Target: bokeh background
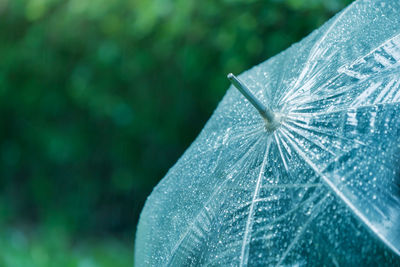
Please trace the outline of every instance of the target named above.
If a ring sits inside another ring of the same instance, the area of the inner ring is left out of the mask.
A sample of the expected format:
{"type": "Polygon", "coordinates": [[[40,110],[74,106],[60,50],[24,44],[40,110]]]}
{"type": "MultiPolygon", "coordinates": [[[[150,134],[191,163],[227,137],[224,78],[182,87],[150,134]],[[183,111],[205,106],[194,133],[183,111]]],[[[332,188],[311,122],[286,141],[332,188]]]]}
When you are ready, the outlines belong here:
{"type": "Polygon", "coordinates": [[[147,195],[195,138],[228,88],[227,72],[239,73],[276,54],[308,34],[348,4],[350,0],[135,0],[0,0],[0,266],[76,266],[83,267],[106,266],[132,266],[135,228],[147,195]]]}

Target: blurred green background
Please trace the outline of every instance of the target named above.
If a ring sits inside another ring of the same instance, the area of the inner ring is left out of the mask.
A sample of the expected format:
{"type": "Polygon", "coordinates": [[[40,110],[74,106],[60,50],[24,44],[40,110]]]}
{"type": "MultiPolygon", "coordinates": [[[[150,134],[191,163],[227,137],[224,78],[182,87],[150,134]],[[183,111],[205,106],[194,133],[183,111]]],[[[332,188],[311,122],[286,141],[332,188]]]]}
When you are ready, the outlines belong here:
{"type": "Polygon", "coordinates": [[[148,194],[194,139],[209,117],[229,85],[225,75],[229,72],[239,73],[283,50],[306,35],[348,4],[350,0],[329,1],[325,0],[257,0],[54,0],[0,0],[0,262],[0,266],[132,266],[135,229],[141,209],[148,194]]]}

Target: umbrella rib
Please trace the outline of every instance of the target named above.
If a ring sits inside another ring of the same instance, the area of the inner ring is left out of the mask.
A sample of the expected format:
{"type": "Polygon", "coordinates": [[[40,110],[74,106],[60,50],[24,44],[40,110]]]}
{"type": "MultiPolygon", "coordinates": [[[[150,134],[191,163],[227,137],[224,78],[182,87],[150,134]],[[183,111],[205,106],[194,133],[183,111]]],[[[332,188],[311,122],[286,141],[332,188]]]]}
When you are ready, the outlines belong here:
{"type": "Polygon", "coordinates": [[[360,109],[369,108],[379,108],[393,105],[400,104],[400,98],[398,102],[388,102],[371,104],[356,106],[350,106],[346,108],[335,110],[334,110],[327,112],[307,113],[295,113],[296,115],[298,114],[304,116],[313,117],[321,115],[325,115],[343,112],[354,111],[356,111],[360,109]]]}
{"type": "MultiPolygon", "coordinates": [[[[352,66],[358,62],[379,50],[379,49],[383,47],[388,43],[400,37],[400,33],[387,40],[376,47],[366,54],[353,61],[353,63],[349,65],[346,64],[339,67],[338,70],[338,74],[333,77],[327,81],[324,85],[328,85],[330,83],[342,75],[350,76],[345,72],[344,73],[343,69],[347,68],[345,67],[352,66]]],[[[289,97],[286,97],[286,101],[289,102],[296,100],[301,95],[297,93],[289,97]]],[[[320,91],[326,88],[325,86],[322,86],[312,93],[315,94],[320,91]]],[[[390,69],[392,69],[397,67],[398,65],[394,64],[396,65],[384,66],[390,69]]],[[[362,78],[361,80],[365,80],[369,78],[374,75],[369,75],[367,76],[362,78]]]]}
{"type": "MultiPolygon", "coordinates": [[[[312,93],[315,95],[318,92],[324,90],[322,89],[326,89],[326,86],[331,84],[334,80],[340,77],[344,73],[339,73],[337,74],[331,78],[320,87],[312,93]]],[[[287,103],[294,102],[297,100],[302,99],[300,98],[305,96],[302,94],[296,93],[296,95],[295,92],[291,96],[285,99],[287,103]]],[[[302,105],[309,103],[311,103],[317,100],[324,99],[324,97],[322,98],[317,99],[313,99],[311,100],[313,101],[300,103],[302,105]]],[[[337,92],[339,93],[343,93],[353,88],[351,86],[350,88],[337,92]]]]}
{"type": "MultiPolygon", "coordinates": [[[[340,191],[339,191],[337,187],[334,183],[329,180],[327,176],[323,174],[323,170],[319,170],[317,166],[312,162],[310,158],[307,157],[293,141],[288,138],[288,140],[296,150],[297,152],[309,165],[323,180],[332,190],[350,209],[362,222],[366,225],[389,247],[397,254],[400,255],[400,250],[393,245],[392,242],[387,239],[387,237],[382,234],[376,227],[376,226],[371,223],[367,217],[365,217],[363,213],[359,211],[359,209],[355,207],[351,201],[340,191]]],[[[283,132],[281,133],[286,135],[283,132]]]]}
{"type": "Polygon", "coordinates": [[[241,133],[239,134],[234,135],[229,141],[230,142],[234,141],[238,139],[241,139],[243,137],[247,137],[247,138],[258,134],[262,132],[263,129],[261,127],[250,131],[241,133]]]}
{"type": "Polygon", "coordinates": [[[246,250],[246,248],[250,242],[251,234],[250,232],[253,224],[253,217],[256,200],[258,197],[261,186],[261,181],[264,174],[264,169],[266,165],[268,157],[268,153],[270,148],[271,143],[271,139],[269,137],[267,143],[267,144],[264,155],[262,164],[261,165],[259,175],[256,182],[256,188],[255,188],[247,220],[245,228],[245,231],[242,243],[240,262],[240,266],[244,266],[248,261],[248,257],[249,249],[246,250]]]}
{"type": "MultiPolygon", "coordinates": [[[[321,54],[317,53],[322,43],[326,38],[331,31],[345,14],[351,9],[347,8],[340,14],[321,37],[312,48],[305,63],[305,65],[297,79],[295,83],[288,92],[287,94],[283,95],[283,96],[280,100],[279,98],[279,103],[283,102],[293,97],[290,97],[297,94],[294,94],[298,88],[298,86],[303,80],[306,76],[310,69],[311,65],[311,61],[315,60],[315,57],[321,54]]],[[[354,4],[353,2],[350,6],[354,4]]]]}
{"type": "Polygon", "coordinates": [[[290,174],[289,169],[284,155],[281,148],[281,145],[278,138],[277,139],[277,135],[275,131],[274,133],[274,138],[276,142],[281,158],[286,171],[288,174],[289,176],[290,174]]]}
{"type": "MultiPolygon", "coordinates": [[[[313,108],[313,106],[304,107],[304,105],[310,105],[314,104],[314,106],[316,102],[330,100],[335,99],[341,96],[342,96],[349,91],[353,90],[355,88],[352,86],[347,86],[340,90],[339,90],[331,94],[317,98],[309,99],[309,96],[305,97],[304,95],[302,100],[300,97],[291,100],[291,101],[295,100],[299,100],[300,101],[305,99],[306,100],[311,100],[309,101],[304,101],[299,104],[296,105],[296,108],[290,110],[291,113],[297,113],[302,110],[307,109],[313,108]]],[[[320,90],[316,90],[318,91],[313,92],[313,94],[315,94],[320,90]]],[[[323,88],[326,89],[326,87],[323,88]]]]}
{"type": "MultiPolygon", "coordinates": [[[[344,87],[343,89],[335,92],[335,93],[317,98],[313,99],[309,99],[309,97],[305,97],[304,95],[300,94],[293,95],[291,98],[287,99],[288,104],[289,103],[295,103],[299,101],[300,102],[297,106],[305,105],[307,104],[311,104],[314,102],[320,101],[328,99],[332,99],[353,90],[356,85],[357,84],[352,84],[354,85],[344,87]],[[307,101],[301,102],[304,98],[305,100],[309,100],[311,101],[307,101]]],[[[339,78],[344,75],[349,76],[345,73],[340,72],[336,75],[330,79],[321,86],[311,93],[314,95],[328,88],[334,80],[339,78]]],[[[361,82],[363,82],[374,77],[375,76],[371,75],[358,80],[361,82]]],[[[388,71],[397,68],[397,66],[393,66],[387,69],[390,69],[385,71],[388,71]]],[[[369,93],[371,94],[375,92],[374,90],[369,93]]],[[[297,109],[293,109],[292,112],[296,110],[297,109]]],[[[340,66],[339,69],[341,68],[340,66]]]]}
{"type": "Polygon", "coordinates": [[[305,130],[301,131],[300,129],[296,129],[296,128],[287,124],[285,126],[289,129],[303,137],[306,140],[315,145],[324,151],[327,152],[333,156],[337,156],[338,155],[334,152],[328,149],[328,148],[318,141],[315,141],[310,138],[311,137],[306,137],[305,132],[306,132],[305,130]]]}
{"type": "MultiPolygon", "coordinates": [[[[172,250],[170,256],[169,260],[168,260],[166,265],[169,266],[171,265],[173,257],[178,248],[180,247],[186,237],[190,232],[194,226],[195,222],[197,221],[201,214],[202,208],[197,214],[193,221],[188,226],[185,232],[181,237],[172,250]]],[[[214,197],[216,195],[221,191],[223,187],[227,182],[231,178],[227,178],[213,191],[211,195],[205,203],[203,207],[207,206],[214,197]]],[[[259,142],[261,140],[260,136],[254,143],[246,152],[242,157],[241,160],[237,161],[232,168],[232,169],[244,159],[251,151],[259,142]]]]}
{"type": "MultiPolygon", "coordinates": [[[[291,102],[300,101],[300,102],[296,107],[296,109],[292,109],[291,112],[297,113],[299,106],[312,104],[316,102],[325,100],[330,99],[334,99],[343,95],[350,91],[353,91],[357,84],[353,84],[349,86],[344,86],[343,89],[338,90],[328,95],[312,99],[309,101],[305,101],[301,102],[304,99],[309,99],[309,97],[305,97],[302,95],[299,95],[294,98],[289,99],[291,102]],[[301,98],[303,96],[303,99],[301,98]]],[[[340,73],[329,80],[316,90],[312,93],[315,95],[319,92],[328,88],[334,80],[339,78],[343,75],[349,76],[344,73],[340,73]]],[[[390,88],[383,91],[379,94],[389,91],[388,93],[394,94],[394,90],[389,90],[392,88],[397,88],[397,85],[400,83],[399,80],[395,86],[392,85],[397,81],[393,80],[390,80],[389,84],[385,86],[390,88]]],[[[369,81],[367,80],[375,77],[375,76],[371,75],[362,79],[361,82],[369,81]]],[[[398,67],[396,66],[388,67],[388,70],[384,70],[387,72],[392,71],[398,67]]],[[[301,109],[305,109],[305,107],[299,109],[301,114],[301,109]]],[[[374,94],[374,91],[370,92],[374,94]]],[[[339,69],[343,67],[342,65],[339,69]]],[[[393,74],[392,72],[388,74],[393,74]]]]}
{"type": "Polygon", "coordinates": [[[245,157],[246,157],[250,154],[251,154],[253,148],[260,142],[261,138],[261,136],[259,136],[250,147],[240,158],[237,162],[230,167],[230,171],[231,170],[235,169],[236,166],[240,164],[241,164],[245,157]]]}
{"type": "MultiPolygon", "coordinates": [[[[298,127],[307,131],[314,132],[318,134],[322,134],[330,137],[335,138],[346,141],[350,142],[354,142],[362,146],[369,147],[371,147],[361,141],[360,140],[347,138],[343,136],[338,135],[334,134],[338,131],[333,131],[331,132],[322,130],[316,127],[310,126],[307,127],[309,128],[306,128],[298,123],[294,121],[291,121],[287,120],[285,125],[287,127],[288,127],[288,123],[287,122],[289,122],[297,126],[298,127]]],[[[341,147],[339,148],[343,150],[343,147],[341,147]]]]}

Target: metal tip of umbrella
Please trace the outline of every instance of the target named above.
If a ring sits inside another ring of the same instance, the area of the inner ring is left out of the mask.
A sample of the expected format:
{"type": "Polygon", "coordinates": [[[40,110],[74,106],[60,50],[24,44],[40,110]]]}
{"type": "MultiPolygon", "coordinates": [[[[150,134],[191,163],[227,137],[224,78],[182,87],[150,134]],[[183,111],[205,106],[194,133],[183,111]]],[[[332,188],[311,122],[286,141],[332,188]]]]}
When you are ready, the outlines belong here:
{"type": "Polygon", "coordinates": [[[260,100],[256,98],[256,97],[243,82],[239,80],[236,76],[231,73],[230,72],[227,76],[227,77],[230,81],[247,100],[255,107],[266,122],[266,129],[269,130],[273,131],[274,130],[280,125],[279,121],[273,111],[269,108],[262,104],[260,100]]]}

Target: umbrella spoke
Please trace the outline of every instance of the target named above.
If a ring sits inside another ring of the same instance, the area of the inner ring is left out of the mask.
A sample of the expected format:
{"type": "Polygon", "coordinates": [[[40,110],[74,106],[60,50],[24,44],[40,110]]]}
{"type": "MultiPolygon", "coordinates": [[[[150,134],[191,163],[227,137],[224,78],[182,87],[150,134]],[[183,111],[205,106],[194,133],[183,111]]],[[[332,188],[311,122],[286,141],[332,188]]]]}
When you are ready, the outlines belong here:
{"type": "MultiPolygon", "coordinates": [[[[360,141],[361,140],[347,138],[341,135],[339,135],[339,132],[335,129],[329,130],[329,128],[316,127],[309,125],[302,125],[294,120],[287,120],[286,123],[291,123],[304,130],[306,130],[318,135],[325,135],[325,136],[337,139],[348,142],[349,143],[354,143],[354,142],[358,145],[366,146],[368,145],[364,143],[360,141]]],[[[339,146],[336,143],[331,141],[335,146],[339,146]]],[[[341,147],[342,151],[344,149],[342,145],[341,147]]]]}
{"type": "Polygon", "coordinates": [[[244,140],[259,134],[264,132],[264,127],[258,127],[254,129],[249,131],[242,131],[241,133],[233,135],[234,136],[230,137],[228,142],[232,143],[232,141],[236,141],[243,142],[244,140]]]}
{"type": "Polygon", "coordinates": [[[396,129],[398,129],[398,121],[394,115],[391,120],[389,114],[396,115],[400,110],[400,103],[385,103],[387,104],[368,105],[330,112],[305,116],[310,118],[305,125],[291,119],[286,121],[285,126],[287,126],[289,122],[308,131],[315,131],[319,136],[322,134],[331,134],[334,130],[333,137],[340,139],[342,142],[335,142],[335,140],[330,140],[330,145],[339,147],[342,150],[347,150],[355,146],[362,146],[369,147],[378,145],[377,140],[388,140],[396,136],[396,129]]]}
{"type": "Polygon", "coordinates": [[[241,170],[243,165],[247,162],[248,164],[248,158],[252,156],[252,155],[255,151],[255,148],[257,148],[263,140],[262,141],[262,136],[259,136],[248,149],[244,149],[245,153],[239,157],[236,161],[234,161],[233,165],[228,167],[222,165],[227,165],[226,162],[221,162],[221,168],[227,171],[224,172],[227,174],[228,179],[232,179],[233,176],[237,175],[239,169],[240,170],[241,170]]]}
{"type": "MultiPolygon", "coordinates": [[[[373,76],[369,79],[365,79],[359,82],[348,85],[344,85],[337,90],[336,87],[322,92],[321,96],[317,96],[314,92],[315,97],[305,96],[296,100],[291,105],[295,107],[290,110],[290,113],[314,114],[312,113],[331,111],[364,105],[369,103],[372,104],[391,103],[400,101],[400,97],[398,88],[400,88],[400,81],[397,76],[397,72],[400,72],[400,67],[386,72],[380,76],[381,81],[375,81],[375,76],[373,76]]],[[[347,84],[344,81],[338,83],[347,84]]]]}
{"type": "Polygon", "coordinates": [[[249,245],[250,241],[253,222],[254,208],[261,186],[261,181],[264,175],[264,170],[268,157],[268,155],[271,143],[271,139],[269,137],[267,143],[267,144],[263,158],[263,162],[260,168],[260,171],[257,180],[256,185],[253,196],[252,201],[249,212],[248,211],[248,216],[245,228],[243,240],[242,244],[241,255],[240,260],[241,258],[240,266],[247,265],[249,249],[249,245]]]}
{"type": "Polygon", "coordinates": [[[285,155],[283,153],[279,139],[277,136],[277,132],[274,132],[274,138],[279,151],[280,157],[281,160],[284,166],[287,173],[290,174],[290,173],[287,162],[285,155]]]}
{"type": "Polygon", "coordinates": [[[336,156],[337,154],[331,150],[321,142],[317,141],[317,136],[310,136],[309,131],[294,127],[288,124],[286,124],[285,127],[286,127],[299,135],[303,138],[308,141],[312,144],[318,147],[325,152],[326,152],[333,156],[336,156]]]}
{"type": "MultiPolygon", "coordinates": [[[[283,101],[296,105],[299,103],[303,104],[315,102],[319,100],[323,100],[330,97],[330,92],[329,87],[333,87],[335,90],[334,95],[339,96],[344,92],[352,93],[352,92],[355,87],[355,83],[349,83],[349,80],[356,79],[362,82],[366,81],[369,78],[374,78],[377,73],[391,70],[400,67],[400,34],[398,34],[389,39],[365,55],[360,57],[350,64],[345,64],[338,68],[338,74],[332,78],[312,92],[312,95],[316,96],[320,93],[320,97],[316,99],[309,96],[307,97],[304,96],[304,91],[296,90],[297,94],[287,98],[283,101]],[[337,84],[344,84],[344,90],[337,91],[337,84]],[[306,101],[304,102],[300,101],[302,97],[306,101]]],[[[368,95],[360,95],[361,99],[368,99],[368,95]]],[[[372,94],[373,90],[363,92],[372,94]]],[[[374,90],[382,89],[377,86],[374,90]]],[[[310,85],[309,90],[313,89],[310,85]]]]}
{"type": "Polygon", "coordinates": [[[167,265],[170,266],[173,262],[174,256],[180,247],[184,244],[184,240],[190,235],[191,237],[193,232],[198,232],[198,222],[209,212],[214,209],[207,208],[212,202],[216,200],[218,194],[220,194],[226,186],[228,182],[234,179],[234,176],[238,177],[238,173],[234,170],[243,169],[243,162],[246,162],[246,159],[251,155],[254,148],[259,144],[262,139],[261,136],[254,143],[239,160],[235,162],[235,164],[229,169],[232,171],[228,171],[227,178],[222,181],[214,190],[210,195],[210,196],[204,204],[204,208],[199,211],[195,218],[187,228],[185,232],[182,235],[179,240],[171,251],[170,258],[167,265]],[[241,169],[236,167],[241,166],[241,169]]]}
{"type": "MultiPolygon", "coordinates": [[[[370,214],[366,216],[360,209],[360,203],[364,203],[362,201],[355,204],[350,200],[355,198],[354,193],[360,198],[363,194],[356,194],[360,191],[353,191],[357,188],[351,183],[345,184],[345,187],[341,186],[338,182],[333,181],[328,178],[325,173],[329,169],[329,165],[322,169],[318,169],[317,165],[296,145],[288,135],[291,133],[283,133],[287,130],[282,129],[281,133],[289,138],[288,140],[291,144],[300,155],[318,175],[320,175],[327,184],[361,220],[364,223],[381,238],[381,240],[395,251],[397,249],[393,246],[393,242],[397,239],[392,240],[399,233],[393,233],[394,236],[383,235],[384,231],[381,225],[374,222],[377,220],[385,220],[387,223],[395,221],[400,217],[398,210],[389,212],[384,210],[385,217],[375,215],[382,213],[378,210],[374,212],[375,217],[370,214]],[[351,187],[346,189],[346,185],[351,187]]],[[[394,206],[400,207],[400,199],[396,193],[389,198],[393,203],[389,207],[390,210],[394,206]]],[[[365,156],[375,160],[376,152],[369,152],[365,153],[356,153],[360,155],[367,155],[365,156]]],[[[382,192],[384,192],[390,196],[392,192],[387,190],[384,186],[382,192]]],[[[400,160],[398,160],[396,164],[400,164],[400,160]]],[[[400,190],[397,185],[396,190],[400,190]]],[[[336,166],[335,170],[340,169],[336,166]]],[[[391,231],[397,231],[395,228],[391,231]]],[[[368,162],[367,158],[364,162],[368,162]]],[[[377,165],[381,167],[385,165],[377,165]]],[[[393,156],[393,153],[388,154],[393,156]]],[[[357,164],[358,161],[353,161],[357,164]]],[[[336,159],[334,162],[338,162],[336,159]]],[[[393,177],[392,175],[387,177],[393,177]]],[[[383,177],[385,176],[379,175],[383,177]]]]}

